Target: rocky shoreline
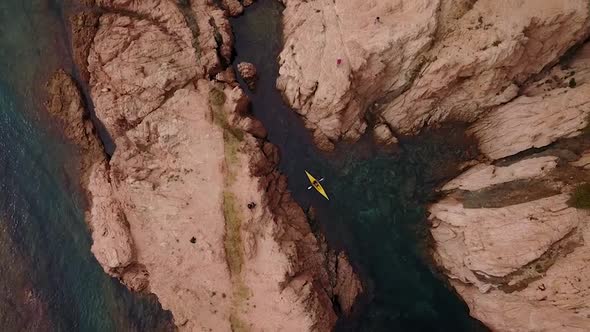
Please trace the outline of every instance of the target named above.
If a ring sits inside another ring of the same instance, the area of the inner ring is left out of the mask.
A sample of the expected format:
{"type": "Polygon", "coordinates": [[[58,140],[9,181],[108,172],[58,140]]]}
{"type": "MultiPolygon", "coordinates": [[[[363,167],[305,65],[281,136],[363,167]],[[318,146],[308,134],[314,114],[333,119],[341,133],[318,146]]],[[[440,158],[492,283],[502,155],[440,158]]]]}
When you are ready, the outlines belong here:
{"type": "Polygon", "coordinates": [[[577,206],[573,201],[586,199],[589,139],[590,99],[588,73],[590,66],[590,9],[586,0],[502,2],[483,0],[447,1],[322,1],[284,0],[284,48],[280,56],[280,75],[277,84],[288,104],[301,115],[320,149],[331,150],[339,140],[357,140],[366,130],[372,130],[376,141],[385,144],[397,143],[396,136],[413,135],[448,122],[460,121],[469,125],[467,133],[479,142],[481,157],[466,164],[466,172],[442,187],[443,198],[429,208],[435,261],[470,308],[471,314],[495,331],[590,331],[586,262],[588,258],[588,206],[577,206]]]}
{"type": "Polygon", "coordinates": [[[265,141],[266,131],[260,122],[248,114],[248,100],[237,83],[230,66],[233,39],[226,12],[205,0],[178,2],[158,0],[140,2],[97,0],[83,2],[85,9],[71,17],[73,53],[84,85],[88,85],[96,116],[112,138],[116,147],[112,157],[105,154],[76,85],[64,71],[58,72],[49,84],[48,110],[62,122],[66,136],[78,145],[81,156],[82,184],[88,192],[88,211],[86,217],[94,241],[92,251],[105,271],[133,290],[155,293],[163,307],[172,312],[176,326],[183,330],[307,330],[330,331],[336,322],[335,302],[346,314],[363,288],[343,253],[334,253],[312,233],[304,212],[292,199],[286,187],[286,178],[277,172],[278,152],[273,145],[265,141]]]}
{"type": "MultiPolygon", "coordinates": [[[[441,186],[442,198],[429,207],[434,260],[469,307],[473,316],[495,331],[586,331],[590,329],[587,261],[590,214],[572,198],[586,199],[585,184],[589,183],[590,57],[590,10],[585,0],[502,2],[502,6],[491,0],[434,1],[282,0],[286,7],[283,18],[284,42],[277,85],[289,105],[302,116],[319,148],[330,151],[339,140],[355,141],[368,129],[381,144],[397,144],[397,136],[412,135],[454,120],[469,124],[466,132],[479,142],[480,157],[465,165],[465,173],[441,186]]],[[[72,18],[74,53],[83,80],[87,79],[96,114],[118,146],[110,159],[104,154],[73,82],[62,72],[50,83],[50,112],[64,118],[66,136],[79,144],[82,154],[83,184],[89,191],[88,221],[94,238],[93,252],[105,270],[136,291],[153,292],[173,315],[178,328],[189,330],[331,330],[336,320],[333,299],[346,314],[362,288],[344,254],[331,252],[311,231],[305,215],[287,191],[286,178],[277,172],[278,149],[264,139],[267,130],[247,112],[248,101],[231,68],[232,35],[227,16],[242,13],[246,1],[222,1],[225,11],[204,0],[135,2],[96,0],[101,14],[81,13],[72,18]]]]}

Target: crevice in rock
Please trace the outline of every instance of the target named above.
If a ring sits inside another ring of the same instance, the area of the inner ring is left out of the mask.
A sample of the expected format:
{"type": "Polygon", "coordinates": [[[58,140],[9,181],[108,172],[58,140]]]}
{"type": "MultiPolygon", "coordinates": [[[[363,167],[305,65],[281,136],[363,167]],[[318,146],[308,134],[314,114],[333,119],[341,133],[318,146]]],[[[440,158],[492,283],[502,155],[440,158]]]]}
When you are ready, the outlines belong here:
{"type": "Polygon", "coordinates": [[[192,9],[192,0],[177,0],[177,4],[179,9],[183,15],[186,23],[192,34],[192,46],[195,51],[196,58],[199,59],[201,52],[200,45],[198,39],[200,32],[197,21],[196,14],[192,9]]]}
{"type": "Polygon", "coordinates": [[[216,53],[221,64],[221,68],[217,68],[212,71],[209,75],[209,79],[213,79],[216,74],[224,70],[231,65],[230,60],[226,59],[222,54],[221,48],[224,44],[223,37],[219,31],[219,29],[215,22],[214,18],[210,16],[208,23],[213,28],[214,32],[214,37],[216,44],[216,53]]]}
{"type": "Polygon", "coordinates": [[[469,209],[492,208],[499,208],[529,202],[556,195],[561,192],[555,188],[552,181],[544,180],[518,180],[510,182],[495,185],[476,191],[466,191],[460,192],[459,196],[463,203],[464,207],[469,209]]]}

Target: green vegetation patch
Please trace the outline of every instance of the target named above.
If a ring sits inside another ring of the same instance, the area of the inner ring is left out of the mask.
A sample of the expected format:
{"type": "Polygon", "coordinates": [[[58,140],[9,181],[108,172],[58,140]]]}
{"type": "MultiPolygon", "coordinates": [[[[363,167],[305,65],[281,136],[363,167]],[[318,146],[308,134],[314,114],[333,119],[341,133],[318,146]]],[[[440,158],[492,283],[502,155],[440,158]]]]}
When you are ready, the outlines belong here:
{"type": "Polygon", "coordinates": [[[227,259],[230,271],[232,275],[236,276],[241,273],[243,262],[243,257],[242,244],[240,232],[241,226],[241,218],[235,196],[232,192],[225,190],[223,194],[223,210],[225,221],[226,234],[224,242],[227,259]]]}
{"type": "Polygon", "coordinates": [[[224,104],[226,100],[226,96],[225,93],[221,90],[217,88],[212,88],[209,92],[209,99],[211,104],[215,106],[220,106],[224,104]]]}
{"type": "Polygon", "coordinates": [[[247,328],[245,323],[241,320],[236,315],[232,313],[229,318],[232,332],[246,332],[250,330],[247,328]]]}
{"type": "Polygon", "coordinates": [[[582,183],[577,186],[572,193],[568,201],[568,205],[580,209],[590,209],[590,183],[582,183]]]}
{"type": "MultiPolygon", "coordinates": [[[[244,135],[243,131],[235,127],[230,124],[225,113],[221,108],[217,107],[211,107],[211,113],[212,117],[215,124],[224,130],[224,132],[228,133],[240,142],[244,140],[244,135]]],[[[229,138],[226,138],[224,134],[224,138],[227,142],[229,138]]]]}

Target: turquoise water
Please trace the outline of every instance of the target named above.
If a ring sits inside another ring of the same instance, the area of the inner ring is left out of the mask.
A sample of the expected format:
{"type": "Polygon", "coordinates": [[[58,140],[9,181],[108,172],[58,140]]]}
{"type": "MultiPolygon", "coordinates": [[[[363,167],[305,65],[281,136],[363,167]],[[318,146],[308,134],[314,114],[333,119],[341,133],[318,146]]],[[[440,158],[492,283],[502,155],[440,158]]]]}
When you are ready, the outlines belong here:
{"type": "Polygon", "coordinates": [[[61,4],[56,1],[28,0],[3,0],[0,4],[0,256],[0,325],[3,331],[29,330],[48,331],[124,331],[169,330],[171,317],[169,313],[162,310],[153,297],[133,295],[113,279],[106,276],[90,252],[91,241],[83,216],[82,196],[77,185],[76,156],[73,147],[67,145],[42,111],[42,87],[49,74],[59,66],[68,64],[64,49],[61,4]]]}
{"type": "Polygon", "coordinates": [[[428,235],[425,206],[435,198],[433,189],[447,178],[456,175],[458,163],[475,155],[472,142],[464,136],[462,126],[457,124],[437,131],[426,133],[415,139],[403,140],[399,151],[390,151],[374,146],[368,136],[352,146],[343,144],[332,154],[319,153],[313,146],[310,136],[297,116],[285,106],[274,86],[278,70],[276,58],[281,47],[280,26],[281,6],[274,0],[260,0],[247,10],[244,16],[232,20],[236,41],[236,62],[245,61],[255,63],[260,77],[256,92],[250,94],[253,112],[264,124],[269,132],[269,140],[281,149],[281,169],[289,178],[289,188],[298,202],[305,208],[313,207],[315,217],[312,225],[324,233],[332,246],[347,251],[353,264],[363,279],[367,291],[349,319],[339,321],[337,331],[485,331],[486,327],[469,316],[467,307],[450,288],[445,281],[431,266],[428,255],[428,235]],[[307,189],[308,183],[304,173],[305,169],[326,178],[324,185],[332,199],[328,202],[316,193],[307,189]]]}

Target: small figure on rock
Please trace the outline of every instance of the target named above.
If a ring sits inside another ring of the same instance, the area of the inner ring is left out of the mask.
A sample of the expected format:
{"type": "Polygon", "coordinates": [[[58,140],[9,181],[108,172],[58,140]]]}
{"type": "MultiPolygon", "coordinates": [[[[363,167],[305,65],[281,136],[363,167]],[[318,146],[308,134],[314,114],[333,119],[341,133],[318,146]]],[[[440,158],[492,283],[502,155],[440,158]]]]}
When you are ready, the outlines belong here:
{"type": "Polygon", "coordinates": [[[337,60],[337,64],[338,66],[342,63],[342,59],[338,58],[337,60]]]}
{"type": "Polygon", "coordinates": [[[252,209],[256,207],[256,203],[252,202],[251,202],[247,204],[248,209],[252,209]]]}
{"type": "Polygon", "coordinates": [[[237,68],[240,75],[241,76],[248,86],[249,90],[254,90],[256,85],[257,76],[257,72],[255,66],[251,63],[246,62],[242,62],[237,65],[237,68]]]}
{"type": "Polygon", "coordinates": [[[191,237],[190,241],[192,244],[196,243],[196,238],[195,237],[191,237]]]}

